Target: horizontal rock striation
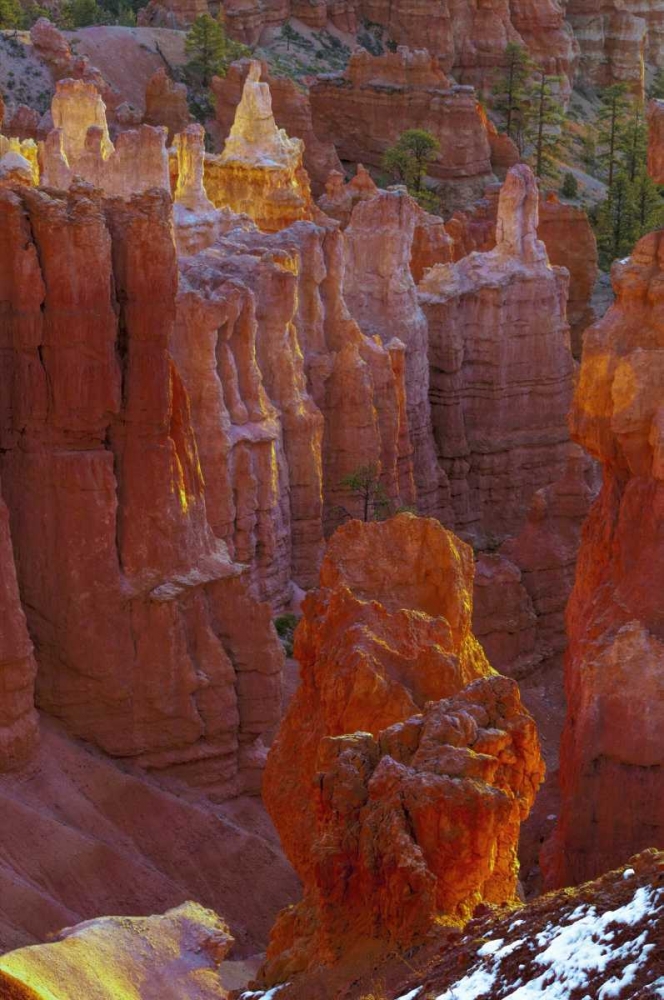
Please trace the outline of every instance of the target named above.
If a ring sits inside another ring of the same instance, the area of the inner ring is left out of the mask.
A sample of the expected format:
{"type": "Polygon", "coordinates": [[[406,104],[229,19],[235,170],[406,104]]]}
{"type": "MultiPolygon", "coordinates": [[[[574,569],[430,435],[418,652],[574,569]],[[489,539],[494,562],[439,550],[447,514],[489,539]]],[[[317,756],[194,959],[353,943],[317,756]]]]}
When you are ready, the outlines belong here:
{"type": "Polygon", "coordinates": [[[521,164],[511,169],[500,194],[496,248],[486,253],[472,253],[456,263],[437,266],[428,271],[418,288],[419,301],[429,323],[430,398],[433,428],[440,463],[449,478],[457,530],[474,539],[481,548],[499,543],[522,527],[530,498],[538,490],[563,476],[570,448],[566,417],[571,397],[573,364],[565,315],[568,275],[563,268],[551,268],[544,245],[537,237],[537,188],[531,171],[521,164]]]}

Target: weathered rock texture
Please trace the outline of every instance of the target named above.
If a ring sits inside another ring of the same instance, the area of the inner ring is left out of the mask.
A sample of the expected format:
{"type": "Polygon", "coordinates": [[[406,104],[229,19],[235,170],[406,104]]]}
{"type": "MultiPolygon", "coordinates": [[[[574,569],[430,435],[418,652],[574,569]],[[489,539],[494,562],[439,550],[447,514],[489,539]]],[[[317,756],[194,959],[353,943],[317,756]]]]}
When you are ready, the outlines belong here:
{"type": "Polygon", "coordinates": [[[2,192],[4,352],[0,420],[3,489],[9,510],[19,586],[38,662],[37,703],[66,722],[70,730],[116,755],[135,757],[147,767],[180,769],[221,797],[255,786],[262,761],[260,735],[276,723],[279,713],[281,654],[267,606],[257,604],[223,542],[211,531],[187,392],[167,349],[176,314],[177,268],[168,195],[157,190],[128,202],[104,201],[87,187],[56,196],[28,189],[24,195],[2,192]]]}
{"type": "Polygon", "coordinates": [[[342,520],[341,507],[356,515],[362,504],[341,482],[362,466],[374,466],[389,499],[395,505],[414,502],[411,450],[406,410],[402,344],[391,342],[386,349],[364,334],[350,316],[343,295],[345,261],[343,239],[334,224],[299,223],[274,235],[236,227],[203,253],[184,262],[174,351],[192,396],[192,413],[200,443],[201,463],[209,490],[214,492],[215,529],[243,561],[253,562],[271,597],[286,592],[290,576],[302,587],[316,582],[324,534],[342,520]],[[210,346],[202,351],[201,330],[209,330],[210,346]]]}
{"type": "Polygon", "coordinates": [[[661,62],[662,22],[658,4],[636,4],[624,5],[616,3],[603,4],[595,0],[571,0],[566,9],[566,16],[573,29],[580,48],[578,71],[581,79],[597,86],[604,86],[615,83],[626,83],[637,95],[643,92],[645,62],[658,66],[661,62]]]}
{"type": "Polygon", "coordinates": [[[382,523],[351,522],[333,536],[321,569],[320,588],[307,597],[295,644],[302,679],[269,756],[264,781],[264,797],[288,855],[304,884],[304,901],[281,915],[273,931],[264,976],[276,982],[313,965],[333,963],[361,938],[406,948],[428,931],[439,913],[463,920],[480,900],[504,901],[514,897],[517,873],[516,850],[520,820],[527,814],[543,774],[534,722],[521,707],[516,683],[494,674],[471,630],[473,561],[471,550],[436,521],[403,514],[382,523]]]}
{"type": "Polygon", "coordinates": [[[580,376],[571,413],[572,435],[603,464],[603,488],[585,524],[575,584],[567,612],[569,647],[566,663],[567,718],[561,753],[562,813],[546,858],[549,880],[555,884],[582,881],[607,868],[632,851],[661,841],[664,828],[664,757],[661,734],[664,705],[664,516],[664,411],[662,394],[664,353],[658,302],[664,259],[664,234],[660,231],[641,239],[628,261],[615,264],[611,274],[617,299],[604,318],[587,332],[580,376]]]}
{"type": "Polygon", "coordinates": [[[145,92],[145,112],[144,119],[145,123],[156,127],[165,126],[168,130],[168,144],[172,142],[175,134],[184,131],[191,122],[191,115],[189,111],[187,99],[187,87],[183,84],[174,82],[162,66],[149,80],[145,92]]]}
{"type": "MultiPolygon", "coordinates": [[[[333,143],[327,139],[318,137],[313,127],[311,107],[308,93],[287,77],[274,77],[269,75],[266,64],[262,64],[262,79],[268,83],[272,100],[272,108],[276,124],[290,136],[300,139],[304,144],[303,163],[311,181],[312,189],[315,195],[321,194],[331,171],[342,169],[333,143]]],[[[213,77],[211,88],[215,96],[215,113],[221,141],[227,137],[232,127],[237,107],[240,102],[244,85],[251,63],[247,58],[231,64],[225,78],[213,77]]]]}
{"type": "Polygon", "coordinates": [[[222,1000],[228,996],[219,979],[218,968],[233,944],[233,939],[226,925],[215,913],[192,902],[187,902],[161,916],[141,917],[102,917],[62,930],[52,942],[11,953],[0,958],[0,992],[12,1000],[31,1000],[36,997],[57,996],[63,1000],[121,1000],[147,1000],[156,993],[165,1000],[222,1000]]]}
{"type": "Polygon", "coordinates": [[[517,532],[523,524],[529,502],[535,491],[558,480],[564,473],[570,449],[566,418],[571,397],[573,364],[565,315],[568,275],[565,269],[550,266],[544,244],[537,238],[538,204],[537,185],[528,167],[520,165],[511,169],[499,196],[496,248],[487,253],[472,253],[454,264],[438,265],[428,272],[419,286],[419,299],[429,324],[430,397],[433,428],[440,463],[449,478],[456,528],[485,548],[517,532]]]}
{"type": "MultiPolygon", "coordinates": [[[[539,202],[539,216],[537,235],[545,245],[550,263],[566,267],[570,275],[569,292],[567,302],[567,320],[570,326],[572,350],[575,357],[580,359],[583,331],[596,319],[591,301],[598,274],[598,261],[596,240],[586,212],[582,208],[559,200],[555,193],[551,192],[539,202]]],[[[467,209],[455,212],[446,224],[446,230],[453,241],[453,259],[458,260],[474,251],[486,252],[494,248],[500,186],[496,185],[488,187],[481,199],[467,209]]]]}
{"type": "Polygon", "coordinates": [[[479,196],[491,174],[491,152],[487,130],[472,88],[451,86],[437,62],[427,51],[400,47],[397,52],[375,57],[365,50],[355,50],[344,74],[320,77],[310,90],[314,129],[318,135],[331,138],[342,160],[380,167],[384,152],[407,128],[425,128],[440,142],[440,153],[428,170],[435,180],[447,207],[458,207],[479,196]]]}
{"type": "Polygon", "coordinates": [[[0,771],[10,770],[24,762],[34,750],[37,740],[37,718],[34,709],[34,680],[36,672],[33,651],[19,597],[9,526],[8,512],[0,493],[0,771]]]}
{"type": "Polygon", "coordinates": [[[206,163],[205,184],[210,198],[217,207],[230,207],[234,212],[247,214],[262,229],[275,232],[295,221],[311,218],[313,206],[308,177],[303,165],[304,144],[300,139],[288,137],[284,130],[277,127],[272,110],[269,84],[260,81],[261,63],[250,61],[240,103],[236,110],[234,122],[221,154],[217,157],[210,157],[206,163]]]}
{"type": "Polygon", "coordinates": [[[583,332],[596,319],[591,301],[599,272],[596,239],[584,208],[560,201],[552,191],[545,199],[540,201],[539,212],[538,236],[545,245],[551,265],[566,267],[570,274],[569,292],[567,302],[567,320],[570,327],[572,352],[577,359],[581,357],[583,332]]]}
{"type": "Polygon", "coordinates": [[[52,105],[54,128],[40,146],[39,152],[41,184],[66,191],[69,187],[77,176],[103,190],[106,195],[126,197],[156,188],[170,189],[168,155],[165,144],[167,129],[142,125],[138,129],[120,133],[114,146],[109,137],[105,105],[95,85],[79,80],[66,79],[58,82],[52,105]]]}
{"type": "Polygon", "coordinates": [[[406,345],[405,368],[406,398],[418,508],[421,513],[450,517],[448,483],[437,465],[429,401],[429,362],[427,348],[427,321],[418,303],[417,291],[409,268],[416,228],[425,214],[404,189],[380,192],[376,197],[360,201],[353,210],[350,223],[345,231],[346,263],[344,290],[349,309],[366,334],[378,337],[388,344],[394,337],[406,345]]]}
{"type": "Polygon", "coordinates": [[[61,726],[41,713],[40,743],[28,767],[0,775],[0,808],[3,818],[3,855],[0,870],[0,952],[42,942],[59,929],[106,913],[125,915],[159,912],[191,898],[224,914],[237,940],[235,951],[239,958],[264,950],[269,931],[280,908],[300,895],[297,880],[281,851],[258,797],[243,797],[219,804],[191,787],[183,796],[182,785],[111,759],[83,741],[68,739],[61,726]],[[247,884],[261,885],[260,894],[246,894],[247,884]]]}

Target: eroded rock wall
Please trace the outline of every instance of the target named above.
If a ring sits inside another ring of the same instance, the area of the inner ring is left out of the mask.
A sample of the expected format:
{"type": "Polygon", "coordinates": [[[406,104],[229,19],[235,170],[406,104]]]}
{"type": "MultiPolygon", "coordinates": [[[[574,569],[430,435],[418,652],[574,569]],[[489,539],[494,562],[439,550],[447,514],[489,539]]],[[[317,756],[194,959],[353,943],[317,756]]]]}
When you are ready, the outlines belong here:
{"type": "Polygon", "coordinates": [[[557,829],[545,852],[546,870],[551,884],[578,882],[594,876],[634,851],[661,841],[664,824],[664,764],[661,735],[664,700],[664,608],[662,602],[664,556],[663,369],[664,355],[658,301],[664,257],[664,234],[660,230],[640,240],[629,260],[615,263],[611,274],[617,300],[600,322],[587,330],[580,376],[571,412],[572,436],[603,464],[603,490],[585,522],[574,587],[566,614],[569,639],[565,676],[568,710],[561,752],[562,809],[557,829]]]}
{"type": "Polygon", "coordinates": [[[419,301],[429,324],[430,397],[433,429],[440,463],[449,478],[457,529],[476,540],[481,548],[493,547],[521,529],[530,499],[537,490],[558,480],[564,473],[570,447],[566,416],[571,398],[573,365],[565,310],[569,275],[563,268],[551,268],[544,245],[537,237],[538,193],[534,178],[527,166],[512,167],[500,194],[496,247],[487,253],[473,252],[456,263],[433,267],[418,286],[419,301]]]}
{"type": "Polygon", "coordinates": [[[65,721],[71,730],[115,755],[135,757],[146,766],[183,771],[221,797],[253,786],[261,765],[260,737],[279,717],[281,653],[267,608],[250,596],[245,577],[211,530],[188,396],[167,347],[176,312],[177,268],[169,199],[158,191],[124,202],[104,199],[86,186],[60,195],[36,191],[2,196],[3,226],[8,234],[4,312],[8,340],[2,372],[2,477],[11,523],[19,585],[38,662],[37,697],[40,706],[65,721]]]}

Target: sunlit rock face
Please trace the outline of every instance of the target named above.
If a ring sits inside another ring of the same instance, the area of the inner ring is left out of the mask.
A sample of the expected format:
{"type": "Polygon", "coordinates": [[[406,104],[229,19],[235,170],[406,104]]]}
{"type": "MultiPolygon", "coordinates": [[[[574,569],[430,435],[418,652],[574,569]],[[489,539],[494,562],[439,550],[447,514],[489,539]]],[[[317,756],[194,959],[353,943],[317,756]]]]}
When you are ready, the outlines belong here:
{"type": "Polygon", "coordinates": [[[127,201],[104,201],[88,187],[78,187],[57,197],[40,191],[3,195],[4,309],[14,333],[5,350],[1,391],[2,482],[10,519],[19,585],[38,664],[37,699],[40,706],[65,721],[70,731],[119,756],[131,756],[146,766],[180,771],[221,797],[255,787],[262,762],[260,737],[278,718],[282,654],[266,608],[249,595],[247,579],[209,526],[204,485],[186,390],[167,348],[176,313],[177,269],[169,199],[158,191],[127,201]]]}
{"type": "Polygon", "coordinates": [[[419,303],[410,267],[415,231],[424,213],[404,189],[380,192],[376,197],[359,201],[352,213],[350,223],[345,231],[346,263],[344,292],[350,311],[365,333],[379,337],[385,343],[395,336],[406,345],[405,374],[409,429],[413,448],[413,464],[419,512],[443,517],[450,523],[451,515],[448,484],[437,463],[429,402],[429,362],[427,344],[427,321],[419,303]]]}
{"type": "MultiPolygon", "coordinates": [[[[262,63],[262,78],[269,85],[276,124],[290,136],[300,139],[304,142],[303,163],[311,181],[312,189],[315,195],[321,194],[330,172],[342,168],[334,146],[325,135],[319,137],[314,130],[308,92],[287,77],[270,76],[267,65],[262,63]]],[[[211,84],[212,91],[215,96],[215,115],[221,140],[225,139],[232,127],[237,106],[241,100],[243,89],[252,61],[248,59],[241,59],[232,64],[224,78],[214,77],[211,84]]]]}
{"type": "Polygon", "coordinates": [[[66,190],[76,176],[103,190],[106,195],[126,197],[155,188],[170,189],[168,158],[165,142],[167,130],[146,125],[120,134],[114,146],[109,137],[105,106],[95,85],[86,81],[66,79],[58,82],[52,105],[54,129],[40,145],[39,152],[41,182],[43,186],[66,190]]]}
{"type": "Polygon", "coordinates": [[[643,237],[628,260],[614,264],[612,278],[617,300],[601,321],[587,331],[580,375],[571,412],[572,435],[603,465],[604,487],[585,523],[574,588],[567,611],[569,646],[566,663],[567,718],[561,752],[561,786],[563,806],[557,829],[544,857],[551,884],[582,881],[606,869],[633,851],[661,841],[664,824],[664,756],[661,733],[664,704],[664,435],[664,342],[659,314],[664,256],[664,232],[643,237]]]}
{"type": "Polygon", "coordinates": [[[304,884],[304,901],[281,915],[273,931],[264,976],[268,982],[287,979],[295,971],[336,962],[348,948],[363,940],[406,949],[429,930],[438,914],[462,920],[482,898],[497,902],[514,898],[517,874],[516,849],[520,820],[527,814],[543,773],[534,723],[521,706],[515,683],[494,673],[471,630],[473,551],[436,521],[403,514],[383,523],[350,522],[333,536],[321,568],[320,586],[305,599],[295,650],[303,678],[270,752],[263,785],[264,797],[288,855],[304,884]]]}
{"type": "Polygon", "coordinates": [[[533,174],[524,164],[511,169],[500,193],[495,248],[487,253],[472,253],[456,263],[433,267],[418,286],[419,300],[429,325],[430,398],[433,427],[439,462],[449,478],[457,529],[474,538],[480,547],[493,546],[520,529],[533,493],[563,476],[570,448],[566,419],[572,392],[573,363],[565,314],[568,283],[568,271],[550,266],[544,244],[537,238],[538,194],[533,174]]]}
{"type": "Polygon", "coordinates": [[[205,184],[208,194],[215,206],[229,208],[234,212],[249,215],[262,230],[278,231],[296,220],[311,219],[313,206],[307,174],[303,167],[303,144],[300,139],[288,137],[283,129],[277,127],[272,110],[269,84],[260,81],[261,63],[251,61],[233,125],[222,152],[218,157],[210,157],[206,164],[205,184]]]}
{"type": "Polygon", "coordinates": [[[288,593],[289,578],[304,587],[315,584],[324,535],[348,516],[361,513],[361,502],[342,482],[364,465],[373,467],[392,506],[414,502],[412,459],[405,399],[403,344],[392,340],[385,348],[364,334],[350,316],[343,294],[345,260],[343,239],[334,224],[298,223],[276,234],[265,234],[252,227],[232,226],[207,250],[182,261],[178,321],[172,347],[189,388],[205,480],[216,499],[209,504],[217,531],[241,561],[250,563],[265,596],[278,605],[288,593]]]}
{"type": "Polygon", "coordinates": [[[0,135],[0,187],[30,187],[38,182],[38,169],[36,161],[37,150],[36,146],[32,140],[21,142],[15,139],[8,139],[0,135]]]}
{"type": "Polygon", "coordinates": [[[28,635],[24,614],[20,604],[9,525],[8,511],[0,493],[0,617],[3,627],[0,631],[0,772],[11,769],[23,763],[32,753],[37,741],[37,718],[34,708],[34,678],[36,672],[32,644],[28,635]]]}
{"type": "Polygon", "coordinates": [[[215,913],[192,902],[186,902],[160,916],[140,917],[103,916],[60,931],[49,943],[10,952],[0,959],[0,993],[12,1000],[30,1000],[54,995],[63,1000],[100,1000],[104,997],[146,1000],[155,992],[165,1000],[224,1000],[228,995],[221,985],[217,969],[234,942],[226,924],[215,913]]]}
{"type": "Polygon", "coordinates": [[[431,132],[440,143],[440,153],[428,170],[436,182],[447,208],[454,208],[480,195],[492,172],[488,134],[472,88],[451,86],[435,58],[427,51],[400,47],[397,52],[375,57],[365,50],[354,51],[345,73],[320,77],[310,90],[314,129],[318,134],[332,139],[342,160],[381,168],[384,153],[408,128],[423,128],[431,132]]]}

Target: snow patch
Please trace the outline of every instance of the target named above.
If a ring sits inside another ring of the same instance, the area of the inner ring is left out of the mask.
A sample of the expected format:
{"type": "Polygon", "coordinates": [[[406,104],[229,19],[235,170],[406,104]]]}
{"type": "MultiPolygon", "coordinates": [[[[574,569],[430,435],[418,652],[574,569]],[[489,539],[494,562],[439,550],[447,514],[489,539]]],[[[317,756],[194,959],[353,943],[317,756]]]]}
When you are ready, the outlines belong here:
{"type": "MultiPolygon", "coordinates": [[[[526,983],[503,980],[501,976],[501,960],[526,943],[524,938],[504,945],[503,939],[488,940],[476,953],[483,963],[439,996],[435,1000],[478,1000],[490,991],[493,998],[503,1000],[568,1000],[572,994],[599,986],[609,964],[618,961],[621,965],[621,972],[605,980],[597,993],[598,1000],[611,1000],[632,984],[656,945],[648,943],[648,929],[617,946],[613,944],[617,927],[636,926],[647,918],[650,922],[662,909],[664,902],[664,890],[641,885],[629,902],[615,909],[599,914],[593,905],[579,905],[558,924],[549,923],[534,939],[541,952],[532,959],[544,971],[526,983]]],[[[654,985],[661,988],[660,996],[664,997],[664,979],[654,985]]]]}

